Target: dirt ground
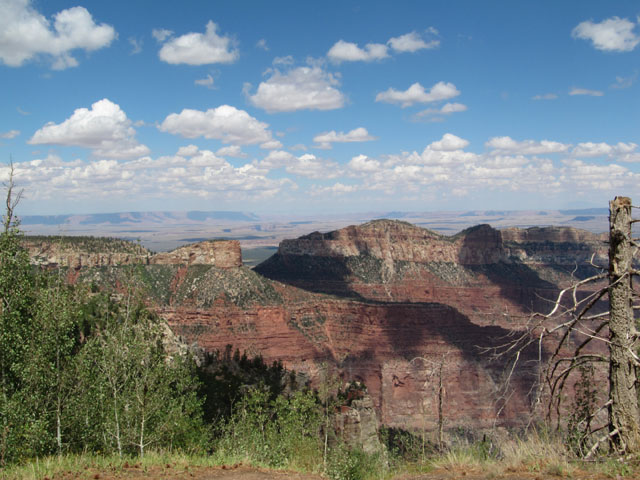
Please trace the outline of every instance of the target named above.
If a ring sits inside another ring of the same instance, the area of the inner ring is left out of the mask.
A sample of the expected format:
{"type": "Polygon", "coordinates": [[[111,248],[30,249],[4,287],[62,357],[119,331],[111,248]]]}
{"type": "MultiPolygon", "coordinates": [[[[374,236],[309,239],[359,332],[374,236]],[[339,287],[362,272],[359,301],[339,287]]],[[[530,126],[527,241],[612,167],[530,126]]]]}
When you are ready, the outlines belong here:
{"type": "MultiPolygon", "coordinates": [[[[73,473],[59,474],[52,478],[45,477],[41,480],[170,480],[289,480],[327,480],[320,475],[302,474],[294,472],[267,470],[239,465],[215,467],[186,467],[169,465],[152,467],[147,469],[135,465],[114,469],[110,471],[100,471],[88,469],[80,473],[73,473]]],[[[451,480],[455,479],[476,480],[556,480],[567,477],[532,472],[480,473],[462,469],[450,470],[441,469],[425,474],[408,474],[397,476],[393,480],[451,480]]],[[[614,477],[583,472],[572,472],[571,478],[582,480],[629,479],[633,477],[614,477]]]]}
{"type": "Polygon", "coordinates": [[[240,465],[213,467],[189,467],[169,465],[144,468],[136,465],[119,468],[115,468],[110,471],[89,469],[79,473],[73,473],[59,474],[52,478],[43,480],[158,480],[241,480],[283,480],[287,479],[296,480],[323,480],[321,476],[317,475],[301,474],[295,472],[275,471],[240,465]]]}

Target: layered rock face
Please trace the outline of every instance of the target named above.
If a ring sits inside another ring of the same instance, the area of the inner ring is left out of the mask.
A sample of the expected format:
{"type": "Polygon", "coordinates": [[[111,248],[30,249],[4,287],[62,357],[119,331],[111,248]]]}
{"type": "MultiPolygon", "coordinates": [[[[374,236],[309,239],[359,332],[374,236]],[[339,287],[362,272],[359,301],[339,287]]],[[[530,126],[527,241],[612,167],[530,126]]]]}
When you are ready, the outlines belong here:
{"type": "Polygon", "coordinates": [[[345,381],[356,380],[364,382],[382,422],[390,426],[414,429],[435,429],[437,424],[437,388],[439,367],[442,363],[446,428],[520,424],[529,420],[532,387],[536,378],[535,361],[538,351],[524,351],[519,368],[513,372],[509,403],[503,404],[503,382],[508,366],[503,360],[492,361],[491,350],[517,332],[532,310],[549,308],[544,298],[554,298],[560,283],[568,281],[575,266],[592,257],[601,262],[606,249],[600,237],[579,231],[559,229],[511,230],[505,234],[488,226],[477,226],[450,238],[398,221],[376,221],[326,234],[315,233],[282,243],[276,255],[255,269],[272,281],[244,269],[229,270],[224,275],[240,275],[244,280],[227,283],[251,285],[255,301],[245,294],[240,305],[237,290],[230,297],[212,286],[221,280],[220,271],[212,269],[193,285],[210,285],[211,297],[198,287],[191,297],[169,303],[159,311],[182,337],[208,350],[224,350],[227,344],[251,354],[261,354],[267,362],[280,359],[287,367],[308,373],[313,378],[319,364],[331,364],[345,381]]]}
{"type": "Polygon", "coordinates": [[[606,245],[602,237],[582,231],[558,228],[512,229],[502,232],[485,225],[470,228],[452,237],[446,237],[401,221],[379,220],[325,234],[314,233],[296,240],[283,241],[277,253],[254,270],[270,278],[313,291],[386,302],[439,302],[454,306],[475,320],[484,322],[483,317],[497,318],[507,312],[511,315],[524,316],[533,310],[541,311],[548,307],[547,299],[553,297],[559,283],[566,282],[578,265],[577,275],[587,275],[594,270],[586,263],[594,254],[594,262],[607,265],[606,245]]]}
{"type": "Polygon", "coordinates": [[[152,253],[145,248],[132,242],[109,238],[79,237],[43,237],[33,236],[24,238],[23,245],[27,250],[33,264],[49,268],[64,267],[74,269],[79,269],[83,267],[100,267],[146,263],[152,253]]]}
{"type": "Polygon", "coordinates": [[[154,254],[149,260],[149,264],[162,264],[189,265],[193,264],[208,265],[212,265],[222,268],[234,268],[242,266],[242,257],[240,245],[238,241],[233,240],[207,241],[181,247],[170,252],[154,254]]]}
{"type": "Polygon", "coordinates": [[[172,251],[154,254],[145,248],[135,243],[122,240],[91,237],[27,237],[23,243],[29,254],[33,264],[49,268],[62,267],[78,270],[84,267],[105,267],[138,264],[177,265],[212,265],[221,268],[235,268],[242,266],[242,256],[239,242],[234,240],[224,241],[206,241],[178,248],[172,251]]]}
{"type": "MultiPolygon", "coordinates": [[[[288,297],[299,294],[284,287],[279,292],[283,304],[240,308],[220,302],[206,311],[187,307],[166,307],[159,312],[181,337],[209,351],[223,351],[230,344],[251,355],[261,354],[267,363],[280,359],[288,368],[307,373],[311,378],[315,378],[320,364],[329,364],[345,381],[358,380],[365,384],[382,422],[390,426],[414,429],[434,429],[437,424],[437,379],[435,375],[440,361],[444,361],[444,384],[446,389],[445,412],[448,428],[462,427],[489,428],[495,420],[500,425],[517,425],[526,420],[530,405],[528,395],[534,379],[533,372],[518,370],[512,400],[504,410],[498,394],[504,365],[492,363],[486,352],[509,334],[510,330],[497,326],[482,326],[475,324],[455,309],[439,303],[395,304],[369,304],[314,295],[306,299],[288,297]]],[[[532,358],[536,352],[528,352],[525,360],[532,358]]]]}
{"type": "Polygon", "coordinates": [[[302,282],[312,276],[316,279],[318,272],[332,280],[342,280],[349,283],[393,283],[409,271],[423,268],[452,283],[465,283],[465,278],[456,278],[439,269],[437,265],[452,265],[470,268],[494,266],[500,264],[528,267],[582,265],[595,253],[595,261],[603,261],[607,259],[606,237],[571,228],[550,227],[523,229],[514,228],[498,231],[487,225],[480,225],[463,231],[451,238],[401,221],[377,220],[358,227],[351,226],[341,230],[324,234],[318,232],[293,240],[284,240],[275,255],[255,269],[271,278],[280,278],[289,282],[302,282]]]}
{"type": "Polygon", "coordinates": [[[597,235],[586,231],[568,227],[533,227],[528,229],[510,228],[500,231],[505,252],[510,258],[528,265],[542,265],[572,267],[584,266],[593,260],[596,264],[605,265],[608,260],[608,234],[597,235]]]}

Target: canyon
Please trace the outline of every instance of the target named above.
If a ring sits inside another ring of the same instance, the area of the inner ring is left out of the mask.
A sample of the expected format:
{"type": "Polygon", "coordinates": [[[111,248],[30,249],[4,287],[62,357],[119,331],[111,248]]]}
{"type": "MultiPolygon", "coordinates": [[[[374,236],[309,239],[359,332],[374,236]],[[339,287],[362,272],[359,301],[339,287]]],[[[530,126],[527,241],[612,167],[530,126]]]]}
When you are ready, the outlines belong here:
{"type": "Polygon", "coordinates": [[[252,270],[242,265],[240,247],[237,241],[202,242],[160,254],[121,247],[109,252],[95,248],[93,252],[47,246],[36,242],[28,247],[34,264],[65,267],[73,272],[73,278],[112,286],[124,281],[126,269],[136,266],[150,303],[184,343],[209,351],[224,351],[228,345],[252,355],[261,355],[266,362],[280,360],[289,369],[301,372],[316,382],[322,369],[330,368],[344,382],[356,380],[364,383],[381,423],[391,427],[434,430],[438,422],[438,384],[441,379],[444,387],[443,414],[446,429],[516,427],[530,420],[538,350],[526,351],[507,388],[504,381],[510,367],[504,358],[495,358],[492,352],[519,332],[533,311],[547,311],[558,290],[576,278],[582,278],[607,262],[606,237],[570,227],[544,227],[495,229],[487,225],[474,226],[450,237],[398,220],[378,220],[325,233],[316,232],[281,242],[276,254],[252,270]]]}

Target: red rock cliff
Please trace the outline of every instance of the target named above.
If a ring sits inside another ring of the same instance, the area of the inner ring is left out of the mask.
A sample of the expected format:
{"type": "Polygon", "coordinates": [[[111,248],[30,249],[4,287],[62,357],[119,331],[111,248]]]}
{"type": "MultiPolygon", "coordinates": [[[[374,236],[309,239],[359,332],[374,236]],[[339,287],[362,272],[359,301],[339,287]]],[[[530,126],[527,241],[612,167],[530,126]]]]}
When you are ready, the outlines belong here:
{"type": "MultiPolygon", "coordinates": [[[[239,306],[221,295],[205,303],[202,297],[194,303],[163,308],[162,314],[179,334],[209,350],[223,350],[228,343],[251,354],[261,354],[267,361],[282,360],[287,367],[313,374],[320,362],[329,362],[348,380],[362,380],[366,385],[384,424],[406,428],[435,428],[437,421],[437,396],[433,387],[438,363],[445,361],[445,414],[448,427],[488,427],[494,424],[517,425],[528,420],[530,393],[536,375],[530,364],[514,372],[510,403],[502,405],[499,392],[505,365],[491,360],[486,351],[515,332],[533,308],[546,309],[544,297],[551,298],[557,291],[556,281],[567,281],[574,266],[563,270],[563,266],[602,254],[602,239],[586,232],[558,229],[508,230],[506,234],[483,224],[449,238],[404,222],[376,221],[324,234],[316,233],[282,243],[277,254],[255,270],[279,281],[264,284],[278,293],[267,303],[239,306]],[[309,291],[335,293],[333,298],[309,291]]],[[[243,283],[259,283],[247,277],[243,283]]],[[[537,352],[524,352],[534,358],[537,352]]]]}

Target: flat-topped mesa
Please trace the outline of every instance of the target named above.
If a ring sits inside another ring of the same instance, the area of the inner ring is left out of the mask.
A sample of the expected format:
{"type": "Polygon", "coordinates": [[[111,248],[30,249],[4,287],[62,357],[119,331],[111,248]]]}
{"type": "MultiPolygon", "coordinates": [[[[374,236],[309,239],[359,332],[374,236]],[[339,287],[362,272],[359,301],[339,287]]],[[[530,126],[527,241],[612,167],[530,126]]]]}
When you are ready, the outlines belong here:
{"type": "Polygon", "coordinates": [[[240,244],[237,240],[217,240],[213,241],[205,241],[181,247],[169,252],[164,252],[153,255],[149,260],[149,264],[176,265],[190,265],[197,264],[212,265],[219,268],[236,268],[242,266],[242,256],[240,244]]]}
{"type": "Polygon", "coordinates": [[[281,241],[278,251],[278,255],[285,256],[343,257],[367,256],[389,261],[422,263],[437,262],[447,262],[463,264],[493,263],[500,260],[502,253],[500,232],[487,225],[481,225],[464,231],[454,237],[448,237],[403,221],[382,219],[372,221],[359,226],[351,226],[324,234],[317,232],[295,239],[281,241]]]}
{"type": "Polygon", "coordinates": [[[74,236],[26,236],[21,243],[28,252],[32,264],[49,268],[70,268],[75,270],[85,267],[98,267],[137,264],[146,264],[151,254],[149,250],[139,244],[125,240],[113,238],[74,236]]]}
{"type": "Polygon", "coordinates": [[[315,232],[299,238],[282,241],[277,252],[280,257],[299,256],[341,258],[364,256],[380,259],[384,261],[420,263],[453,263],[464,266],[489,265],[504,262],[509,263],[516,262],[577,263],[587,261],[595,252],[596,258],[606,258],[606,237],[570,227],[554,227],[510,228],[499,231],[486,224],[472,227],[450,237],[402,221],[392,220],[375,220],[359,226],[352,226],[326,233],[315,232]]]}
{"type": "Polygon", "coordinates": [[[139,244],[121,239],[93,237],[44,237],[34,236],[24,238],[23,245],[28,251],[32,264],[50,268],[69,268],[75,270],[91,267],[111,267],[136,264],[177,265],[186,265],[203,264],[225,269],[242,267],[242,256],[239,242],[234,240],[206,241],[185,246],[172,251],[155,254],[139,244]]]}
{"type": "Polygon", "coordinates": [[[516,259],[527,264],[548,264],[568,266],[580,266],[592,261],[596,264],[607,265],[608,261],[608,237],[607,233],[597,234],[570,227],[532,227],[527,229],[513,228],[508,228],[501,231],[503,243],[505,250],[512,259],[516,259]]]}
{"type": "Polygon", "coordinates": [[[594,253],[594,264],[606,264],[606,247],[601,236],[570,228],[556,227],[497,230],[488,225],[477,225],[449,237],[405,222],[393,220],[376,220],[359,226],[351,226],[325,234],[317,232],[281,243],[277,253],[253,269],[271,279],[313,291],[373,300],[410,302],[431,301],[453,304],[467,315],[476,315],[467,308],[471,303],[467,297],[489,298],[494,295],[510,299],[514,305],[527,306],[527,310],[546,307],[539,298],[552,296],[555,288],[571,280],[573,271],[581,278],[592,275],[594,269],[589,262],[594,253]]]}
{"type": "Polygon", "coordinates": [[[356,256],[364,254],[379,258],[391,257],[396,260],[415,261],[425,260],[425,252],[414,248],[405,248],[409,245],[431,244],[442,237],[437,233],[417,227],[406,222],[391,220],[376,220],[357,226],[349,226],[342,229],[326,233],[314,232],[296,239],[283,240],[280,244],[278,253],[285,255],[305,255],[325,257],[339,257],[356,256]]]}

